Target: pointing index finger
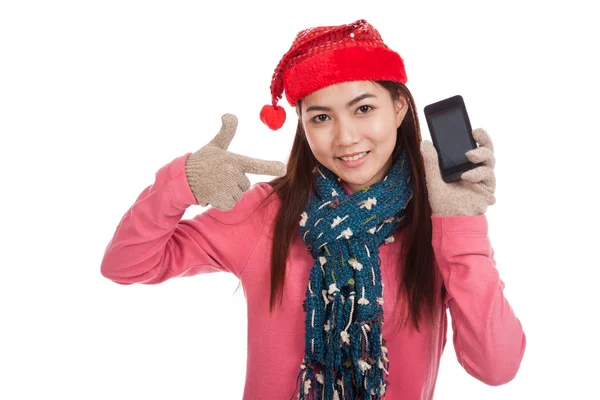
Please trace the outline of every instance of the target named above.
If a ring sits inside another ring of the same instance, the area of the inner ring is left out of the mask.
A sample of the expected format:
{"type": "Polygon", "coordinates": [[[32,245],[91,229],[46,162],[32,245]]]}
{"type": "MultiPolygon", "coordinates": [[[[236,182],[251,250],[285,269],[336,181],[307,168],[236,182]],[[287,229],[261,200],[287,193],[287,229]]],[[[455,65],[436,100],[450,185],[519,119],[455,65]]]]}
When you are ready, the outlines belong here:
{"type": "Polygon", "coordinates": [[[286,164],[278,161],[274,161],[258,159],[234,153],[229,152],[230,160],[235,164],[239,166],[244,173],[248,173],[262,175],[282,176],[286,174],[287,169],[286,164]]]}

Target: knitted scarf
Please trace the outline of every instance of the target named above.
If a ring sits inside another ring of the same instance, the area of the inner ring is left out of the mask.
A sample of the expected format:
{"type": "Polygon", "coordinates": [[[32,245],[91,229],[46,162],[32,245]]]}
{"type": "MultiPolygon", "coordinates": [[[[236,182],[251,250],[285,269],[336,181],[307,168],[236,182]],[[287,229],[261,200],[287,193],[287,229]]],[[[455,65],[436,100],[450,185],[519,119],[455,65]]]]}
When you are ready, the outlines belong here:
{"type": "Polygon", "coordinates": [[[350,195],[345,192],[338,177],[318,162],[316,170],[315,192],[308,206],[301,215],[300,233],[315,261],[311,269],[304,307],[306,313],[305,326],[305,354],[294,393],[300,389],[297,398],[330,400],[381,399],[388,383],[382,373],[388,374],[389,363],[385,340],[382,336],[383,312],[383,285],[380,272],[379,246],[394,240],[392,234],[405,223],[406,207],[413,195],[408,154],[404,152],[383,180],[350,195]]]}

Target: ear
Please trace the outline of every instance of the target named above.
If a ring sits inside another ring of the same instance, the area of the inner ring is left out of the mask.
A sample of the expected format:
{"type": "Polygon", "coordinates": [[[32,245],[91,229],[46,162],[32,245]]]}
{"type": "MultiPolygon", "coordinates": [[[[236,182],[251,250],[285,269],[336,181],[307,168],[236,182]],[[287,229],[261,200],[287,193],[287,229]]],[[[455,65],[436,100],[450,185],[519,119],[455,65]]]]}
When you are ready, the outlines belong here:
{"type": "Polygon", "coordinates": [[[406,99],[402,96],[400,95],[398,99],[394,101],[394,103],[396,114],[396,122],[397,128],[399,128],[408,110],[408,103],[406,99]]]}

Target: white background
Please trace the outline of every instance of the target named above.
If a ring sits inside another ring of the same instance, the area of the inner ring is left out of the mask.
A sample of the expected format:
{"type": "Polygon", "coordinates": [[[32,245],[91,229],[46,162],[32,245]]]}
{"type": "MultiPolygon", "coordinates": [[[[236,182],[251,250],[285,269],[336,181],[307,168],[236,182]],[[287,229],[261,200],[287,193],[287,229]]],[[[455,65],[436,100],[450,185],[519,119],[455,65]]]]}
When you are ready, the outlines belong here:
{"type": "MultiPolygon", "coordinates": [[[[100,276],[100,261],[120,218],[162,165],[205,144],[219,131],[222,113],[233,112],[239,117],[238,133],[229,150],[254,157],[286,161],[295,129],[292,110],[284,100],[289,119],[282,129],[273,133],[259,121],[259,109],[270,100],[271,73],[301,28],[348,23],[365,17],[405,60],[409,87],[416,99],[424,138],[430,138],[423,114],[424,105],[459,93],[464,97],[473,127],[484,127],[492,137],[496,152],[497,203],[487,210],[490,232],[506,296],[523,325],[529,343],[518,376],[505,386],[489,387],[469,376],[457,362],[451,340],[446,347],[437,383],[436,399],[600,398],[597,331],[592,328],[599,312],[595,278],[598,270],[598,119],[598,24],[590,2],[518,1],[487,2],[369,1],[229,2],[231,1],[2,1],[0,7],[0,170],[1,176],[0,399],[241,399],[246,369],[246,313],[244,295],[234,275],[214,274],[172,280],[158,286],[120,286],[100,276]]],[[[252,184],[271,177],[251,175],[252,184]]],[[[204,210],[191,207],[186,218],[204,210]]]]}

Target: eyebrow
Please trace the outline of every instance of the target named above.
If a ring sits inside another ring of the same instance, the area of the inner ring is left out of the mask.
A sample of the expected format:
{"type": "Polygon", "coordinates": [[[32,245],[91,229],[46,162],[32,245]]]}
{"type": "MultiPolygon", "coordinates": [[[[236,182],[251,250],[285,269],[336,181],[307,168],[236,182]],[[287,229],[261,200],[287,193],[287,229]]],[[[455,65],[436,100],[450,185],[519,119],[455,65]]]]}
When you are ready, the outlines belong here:
{"type": "MultiPolygon", "coordinates": [[[[369,98],[375,98],[377,97],[373,94],[369,93],[365,93],[361,95],[360,95],[352,100],[347,104],[347,107],[350,107],[364,99],[369,98]]],[[[311,111],[331,111],[331,108],[324,106],[315,105],[308,107],[306,111],[307,113],[311,111]]]]}

